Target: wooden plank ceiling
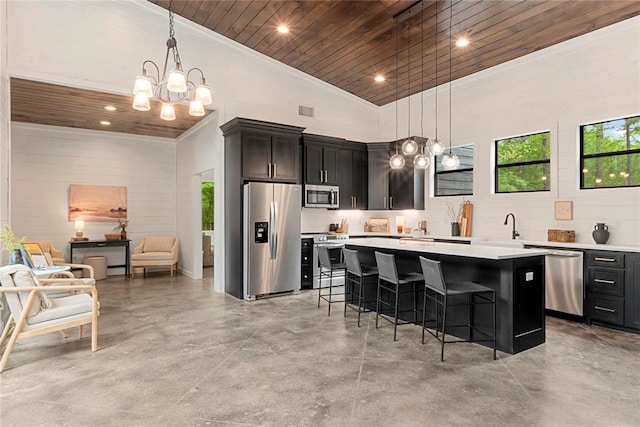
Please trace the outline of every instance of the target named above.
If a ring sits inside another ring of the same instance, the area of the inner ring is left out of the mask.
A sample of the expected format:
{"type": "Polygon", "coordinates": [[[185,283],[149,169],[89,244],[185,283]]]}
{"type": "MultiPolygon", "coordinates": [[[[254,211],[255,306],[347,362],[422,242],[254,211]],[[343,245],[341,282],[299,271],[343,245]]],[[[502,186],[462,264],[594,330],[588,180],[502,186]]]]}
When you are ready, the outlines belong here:
{"type": "Polygon", "coordinates": [[[213,111],[205,109],[205,116],[199,117],[189,116],[189,105],[175,104],[176,119],[171,122],[160,119],[161,101],[150,100],[151,111],[137,111],[132,108],[133,96],[126,96],[21,79],[11,77],[11,121],[125,133],[161,137],[176,138],[213,111]],[[115,111],[107,111],[104,107],[109,105],[115,107],[115,111]],[[102,125],[100,121],[108,121],[111,125],[102,125]]]}
{"type": "MultiPolygon", "coordinates": [[[[257,51],[373,103],[381,105],[436,86],[436,59],[439,85],[468,75],[640,14],[640,1],[614,0],[425,0],[414,7],[416,0],[324,0],[244,0],[238,1],[172,0],[172,10],[177,14],[257,51]],[[458,35],[466,35],[472,43],[466,48],[452,47],[450,70],[449,61],[450,35],[454,41],[458,35]],[[280,23],[288,25],[291,33],[283,35],[275,30],[280,23]],[[377,73],[386,76],[385,83],[375,83],[373,79],[377,73]],[[411,8],[411,17],[400,13],[411,8]]],[[[148,0],[166,9],[170,6],[169,0],[148,0]]]]}

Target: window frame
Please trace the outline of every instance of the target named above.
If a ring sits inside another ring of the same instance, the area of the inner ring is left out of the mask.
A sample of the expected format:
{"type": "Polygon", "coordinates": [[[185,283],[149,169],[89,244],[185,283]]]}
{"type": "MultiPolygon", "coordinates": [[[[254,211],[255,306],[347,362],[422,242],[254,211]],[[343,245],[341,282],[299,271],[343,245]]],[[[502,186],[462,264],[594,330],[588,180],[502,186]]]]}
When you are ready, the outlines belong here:
{"type": "Polygon", "coordinates": [[[640,148],[627,150],[602,153],[590,154],[584,154],[584,127],[600,124],[604,124],[620,120],[627,120],[625,119],[640,117],[640,115],[632,115],[623,117],[588,123],[580,125],[578,129],[579,147],[579,190],[617,189],[632,188],[640,187],[640,185],[634,185],[616,186],[608,185],[593,187],[584,187],[584,179],[585,175],[583,171],[585,167],[584,163],[585,159],[604,158],[625,155],[640,154],[640,148]]]}
{"type": "Polygon", "coordinates": [[[494,139],[494,174],[493,185],[495,194],[509,194],[528,193],[551,192],[551,186],[550,178],[551,172],[551,158],[552,152],[551,147],[552,135],[551,130],[545,130],[525,134],[521,134],[508,137],[504,137],[499,139],[494,139]],[[499,154],[498,147],[499,142],[510,139],[527,137],[547,133],[549,134],[549,159],[524,161],[500,165],[498,163],[499,154]],[[542,164],[540,165],[549,164],[549,176],[547,176],[547,180],[549,183],[549,189],[535,190],[507,191],[499,191],[498,182],[499,170],[502,169],[523,166],[537,165],[538,164],[542,164]]]}
{"type": "Polygon", "coordinates": [[[453,147],[453,149],[463,147],[471,146],[473,149],[473,163],[471,167],[467,168],[458,168],[451,170],[445,170],[437,171],[437,164],[441,162],[442,158],[448,151],[443,152],[443,154],[434,156],[433,165],[433,193],[434,197],[448,197],[469,196],[473,196],[474,192],[474,186],[475,182],[474,169],[476,155],[474,142],[469,144],[464,144],[459,146],[453,147]],[[460,173],[461,172],[471,172],[472,178],[471,193],[451,194],[438,194],[438,175],[444,175],[456,173],[460,173]]]}

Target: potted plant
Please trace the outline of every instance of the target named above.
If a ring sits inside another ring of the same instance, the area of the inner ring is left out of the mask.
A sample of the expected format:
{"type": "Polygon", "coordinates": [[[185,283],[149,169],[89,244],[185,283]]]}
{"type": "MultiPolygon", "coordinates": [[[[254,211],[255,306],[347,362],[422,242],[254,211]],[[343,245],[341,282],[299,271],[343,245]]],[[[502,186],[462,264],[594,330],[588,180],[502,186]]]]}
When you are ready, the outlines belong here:
{"type": "Polygon", "coordinates": [[[0,239],[2,242],[2,248],[10,254],[9,264],[23,264],[32,268],[33,266],[30,261],[29,257],[24,249],[23,244],[26,240],[26,236],[18,238],[13,232],[9,225],[5,225],[0,231],[0,239]]]}
{"type": "Polygon", "coordinates": [[[113,231],[117,231],[120,230],[120,240],[126,240],[127,236],[126,229],[129,223],[129,221],[128,220],[122,221],[120,218],[117,225],[113,228],[113,231]]]}

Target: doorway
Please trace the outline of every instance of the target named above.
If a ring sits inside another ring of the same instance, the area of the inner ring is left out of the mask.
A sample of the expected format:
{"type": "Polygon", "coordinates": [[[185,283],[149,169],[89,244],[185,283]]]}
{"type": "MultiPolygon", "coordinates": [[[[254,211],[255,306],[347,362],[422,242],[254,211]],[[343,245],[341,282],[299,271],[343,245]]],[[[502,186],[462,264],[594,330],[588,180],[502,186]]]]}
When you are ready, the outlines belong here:
{"type": "Polygon", "coordinates": [[[209,277],[213,278],[214,255],[214,247],[215,217],[214,211],[215,205],[215,185],[213,175],[213,170],[202,173],[201,192],[201,219],[202,241],[202,250],[203,258],[202,262],[203,270],[203,277],[209,277]]]}

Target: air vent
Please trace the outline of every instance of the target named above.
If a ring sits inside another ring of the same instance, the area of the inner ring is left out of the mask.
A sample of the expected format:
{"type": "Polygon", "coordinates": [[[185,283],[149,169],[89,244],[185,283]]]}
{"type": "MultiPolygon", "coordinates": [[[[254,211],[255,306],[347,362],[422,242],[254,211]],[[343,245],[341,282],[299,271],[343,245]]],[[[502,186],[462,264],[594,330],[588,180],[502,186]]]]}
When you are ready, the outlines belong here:
{"type": "Polygon", "coordinates": [[[299,113],[298,111],[299,116],[312,117],[314,117],[314,108],[312,107],[305,106],[299,105],[299,113]]]}

